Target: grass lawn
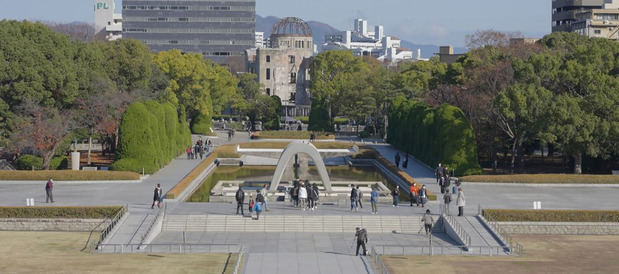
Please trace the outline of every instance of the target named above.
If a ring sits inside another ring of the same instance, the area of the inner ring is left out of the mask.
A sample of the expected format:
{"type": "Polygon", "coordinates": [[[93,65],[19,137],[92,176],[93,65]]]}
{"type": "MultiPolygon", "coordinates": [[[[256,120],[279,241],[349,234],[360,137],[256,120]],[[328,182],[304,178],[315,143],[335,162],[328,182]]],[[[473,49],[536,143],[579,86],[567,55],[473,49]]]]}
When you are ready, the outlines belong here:
{"type": "Polygon", "coordinates": [[[460,179],[464,182],[476,182],[499,183],[528,183],[551,184],[619,184],[619,175],[587,175],[565,174],[515,174],[513,175],[485,175],[465,176],[460,179]]]}
{"type": "MultiPolygon", "coordinates": [[[[282,149],[286,147],[290,142],[252,142],[250,143],[242,143],[238,145],[242,148],[252,148],[273,149],[282,149]]],[[[352,148],[354,144],[349,142],[313,142],[312,144],[318,149],[348,149],[352,148]]]]}
{"type": "MultiPolygon", "coordinates": [[[[80,252],[88,237],[88,233],[56,232],[9,232],[1,231],[0,236],[0,254],[4,255],[0,263],[0,273],[135,273],[222,273],[229,254],[95,254],[80,252]]],[[[230,264],[225,273],[232,273],[236,259],[236,254],[230,258],[230,264]]]]}
{"type": "Polygon", "coordinates": [[[477,274],[492,273],[524,273],[528,274],[535,273],[619,273],[619,260],[616,259],[616,255],[619,251],[619,236],[591,236],[569,235],[514,235],[513,239],[524,245],[525,255],[521,257],[475,257],[453,256],[387,256],[383,257],[391,273],[473,273],[477,274]]]}

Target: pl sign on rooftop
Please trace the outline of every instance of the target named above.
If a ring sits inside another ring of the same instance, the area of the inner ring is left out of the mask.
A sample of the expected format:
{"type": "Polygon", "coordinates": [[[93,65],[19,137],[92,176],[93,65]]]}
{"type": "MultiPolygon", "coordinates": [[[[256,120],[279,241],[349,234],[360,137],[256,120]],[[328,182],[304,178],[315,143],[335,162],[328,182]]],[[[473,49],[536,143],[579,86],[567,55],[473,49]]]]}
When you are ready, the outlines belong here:
{"type": "Polygon", "coordinates": [[[94,16],[95,34],[97,34],[105,29],[107,25],[111,24],[113,20],[114,8],[115,10],[114,0],[94,0],[94,16]]]}
{"type": "Polygon", "coordinates": [[[110,9],[110,5],[108,3],[102,2],[97,2],[95,5],[95,10],[98,10],[103,9],[108,10],[110,9]]]}

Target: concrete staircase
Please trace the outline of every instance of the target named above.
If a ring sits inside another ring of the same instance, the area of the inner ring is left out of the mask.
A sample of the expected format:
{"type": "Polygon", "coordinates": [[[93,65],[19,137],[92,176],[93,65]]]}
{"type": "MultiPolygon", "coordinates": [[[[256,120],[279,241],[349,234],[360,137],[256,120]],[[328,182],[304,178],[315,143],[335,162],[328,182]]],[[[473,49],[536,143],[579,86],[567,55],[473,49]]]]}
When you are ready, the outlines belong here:
{"type": "Polygon", "coordinates": [[[157,216],[154,214],[130,214],[127,218],[124,223],[120,224],[119,229],[110,237],[105,242],[105,244],[140,244],[143,238],[147,232],[150,225],[154,220],[157,216]]]}
{"type": "Polygon", "coordinates": [[[362,227],[367,229],[369,233],[391,233],[396,230],[399,233],[416,233],[421,229],[422,225],[420,216],[381,216],[377,215],[363,216],[295,216],[286,215],[282,216],[274,215],[269,215],[261,216],[259,220],[255,220],[251,218],[234,215],[230,216],[226,215],[166,215],[163,222],[163,231],[170,232],[283,232],[323,232],[327,233],[348,232],[353,231],[357,227],[362,227]]]}
{"type": "Polygon", "coordinates": [[[458,222],[471,238],[471,246],[476,247],[496,247],[501,245],[489,230],[485,226],[476,216],[466,216],[455,218],[458,222]]]}

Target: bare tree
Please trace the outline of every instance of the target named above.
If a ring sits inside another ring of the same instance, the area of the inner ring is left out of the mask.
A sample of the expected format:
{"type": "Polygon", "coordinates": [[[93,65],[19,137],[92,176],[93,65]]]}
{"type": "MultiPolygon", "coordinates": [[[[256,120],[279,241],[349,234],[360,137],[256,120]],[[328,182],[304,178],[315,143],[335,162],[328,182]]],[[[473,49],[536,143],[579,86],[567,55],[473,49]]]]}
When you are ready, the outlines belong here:
{"type": "Polygon", "coordinates": [[[52,159],[58,148],[75,127],[75,114],[73,110],[59,110],[55,108],[47,106],[42,106],[36,103],[30,101],[25,103],[20,107],[22,115],[20,118],[21,122],[11,137],[12,142],[18,150],[29,149],[33,151],[43,158],[43,164],[42,168],[48,170],[52,159]]]}
{"type": "Polygon", "coordinates": [[[465,36],[465,40],[466,46],[470,49],[478,48],[487,46],[506,47],[508,46],[511,38],[520,38],[524,36],[519,32],[501,32],[490,29],[488,30],[477,30],[474,34],[470,34],[465,36]]]}
{"type": "Polygon", "coordinates": [[[88,42],[94,40],[95,36],[95,30],[93,25],[91,24],[75,22],[75,23],[62,24],[53,22],[44,22],[44,24],[50,27],[53,31],[67,35],[73,40],[88,42]]]}

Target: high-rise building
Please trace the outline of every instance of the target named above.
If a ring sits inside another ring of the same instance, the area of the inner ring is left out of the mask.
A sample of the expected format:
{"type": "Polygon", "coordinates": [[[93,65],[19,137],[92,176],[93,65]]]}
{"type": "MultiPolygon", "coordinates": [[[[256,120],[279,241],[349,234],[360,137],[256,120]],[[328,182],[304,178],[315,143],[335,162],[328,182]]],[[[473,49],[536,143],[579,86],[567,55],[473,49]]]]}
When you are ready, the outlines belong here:
{"type": "Polygon", "coordinates": [[[619,41],[619,0],[615,0],[604,4],[603,9],[593,9],[577,13],[577,20],[572,23],[572,31],[581,35],[592,37],[610,39],[619,41]]]}
{"type": "Polygon", "coordinates": [[[116,40],[122,38],[122,18],[121,14],[114,13],[115,7],[114,0],[94,0],[94,17],[95,36],[99,38],[111,41],[116,40]]]}
{"type": "Polygon", "coordinates": [[[608,0],[552,0],[552,32],[572,32],[572,25],[577,19],[577,15],[578,13],[594,9],[602,9],[604,2],[611,2],[608,0]]]}
{"type": "Polygon", "coordinates": [[[207,58],[219,63],[227,63],[235,59],[242,60],[245,50],[255,46],[255,0],[130,0],[123,0],[123,37],[142,41],[152,50],[156,52],[178,49],[184,52],[190,52],[201,53],[207,58]]]}

